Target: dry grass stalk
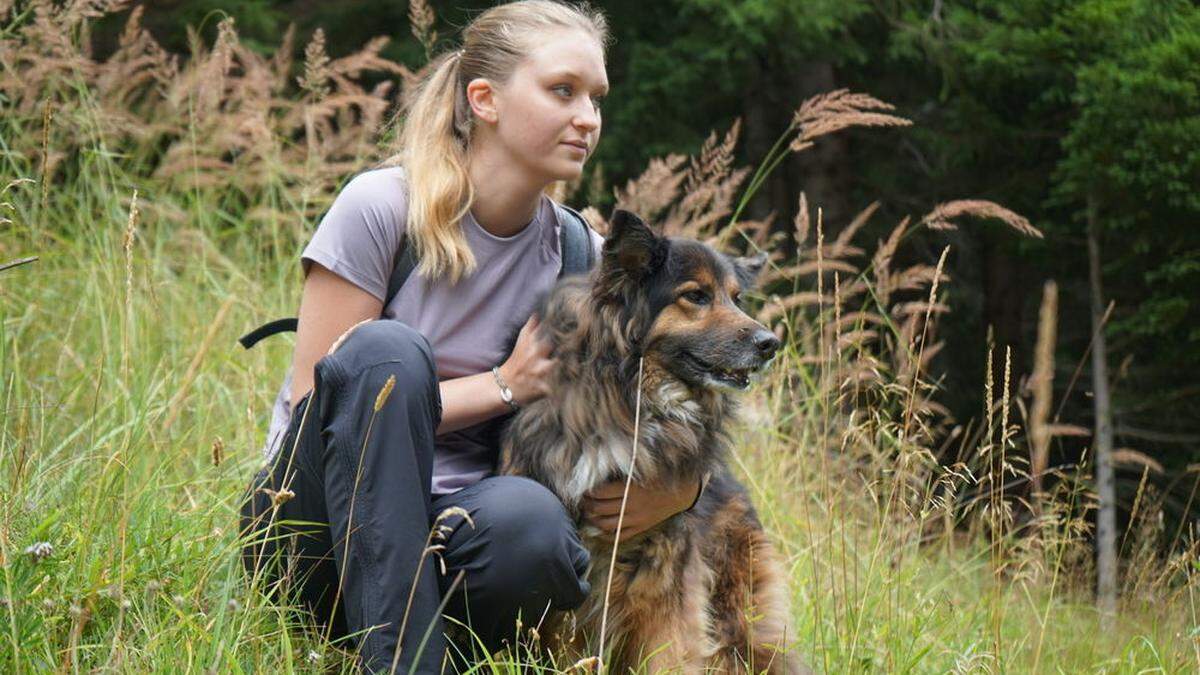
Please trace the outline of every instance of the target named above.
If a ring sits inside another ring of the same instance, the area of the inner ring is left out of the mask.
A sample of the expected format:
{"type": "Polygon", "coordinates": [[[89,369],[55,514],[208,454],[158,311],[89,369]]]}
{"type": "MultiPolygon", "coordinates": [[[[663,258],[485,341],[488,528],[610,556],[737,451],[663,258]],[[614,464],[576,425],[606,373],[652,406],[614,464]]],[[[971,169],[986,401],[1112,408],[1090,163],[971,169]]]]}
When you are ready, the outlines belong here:
{"type": "Polygon", "coordinates": [[[432,29],[436,19],[435,13],[426,0],[410,0],[408,17],[410,21],[412,33],[425,48],[427,58],[432,52],[437,39],[437,31],[432,29]]]}
{"type": "Polygon", "coordinates": [[[1093,434],[1091,429],[1083,426],[1059,423],[1057,424],[1051,424],[1047,425],[1047,429],[1052,436],[1089,437],[1093,434]]]}
{"type": "Polygon", "coordinates": [[[83,633],[93,614],[90,598],[81,604],[72,604],[69,611],[72,618],[70,633],[68,642],[69,646],[63,664],[63,670],[67,672],[73,671],[78,663],[78,652],[83,633]]]}
{"type": "MultiPolygon", "coordinates": [[[[236,299],[231,296],[224,301],[208,328],[199,348],[189,364],[178,388],[167,404],[168,415],[161,428],[164,434],[169,431],[182,409],[181,405],[197,375],[201,364],[205,356],[215,341],[216,337],[236,299]]],[[[214,447],[214,454],[218,451],[214,447]]]]}
{"type": "Polygon", "coordinates": [[[336,338],[327,352],[326,356],[333,354],[357,328],[377,319],[369,318],[361,321],[353,325],[336,338]]]}
{"type": "Polygon", "coordinates": [[[26,257],[10,261],[0,264],[0,272],[34,262],[38,260],[39,256],[29,256],[26,257]]]}
{"type": "Polygon", "coordinates": [[[1030,380],[1033,395],[1029,424],[1031,447],[1030,467],[1036,504],[1041,501],[1040,496],[1043,490],[1042,479],[1047,467],[1051,434],[1049,419],[1052,405],[1056,339],[1058,290],[1055,281],[1047,281],[1043,289],[1043,297],[1039,315],[1038,333],[1035,349],[1035,365],[1030,380]]]}
{"type": "Polygon", "coordinates": [[[225,444],[223,440],[219,435],[214,440],[211,446],[211,460],[214,467],[219,467],[224,459],[225,444]]]}
{"type": "MultiPolygon", "coordinates": [[[[912,385],[909,395],[909,406],[906,412],[903,430],[906,438],[908,434],[910,421],[913,413],[912,404],[918,397],[917,389],[920,378],[920,371],[926,346],[928,332],[930,328],[930,319],[935,307],[941,306],[937,301],[938,285],[950,247],[946,245],[940,255],[930,288],[928,301],[924,310],[924,317],[922,323],[922,331],[919,345],[910,344],[908,348],[910,352],[915,348],[917,356],[913,366],[913,371],[910,378],[912,385]]],[[[949,311],[947,306],[943,311],[949,311]]]]}
{"type": "Polygon", "coordinates": [[[330,93],[330,71],[329,67],[330,59],[325,48],[325,37],[323,29],[317,28],[305,49],[304,74],[298,80],[299,87],[309,94],[314,101],[321,101],[330,93]]]}
{"type": "Polygon", "coordinates": [[[1165,467],[1158,461],[1146,454],[1132,448],[1124,447],[1113,450],[1112,457],[1114,463],[1127,465],[1138,466],[1144,469],[1160,475],[1165,474],[1165,467]]]}
{"type": "Polygon", "coordinates": [[[134,319],[132,306],[133,284],[133,251],[138,213],[138,190],[134,189],[130,203],[129,214],[123,236],[122,247],[124,256],[125,270],[124,329],[122,333],[122,372],[128,379],[128,369],[130,353],[130,339],[134,324],[134,319]]]}
{"type": "Polygon", "coordinates": [[[984,219],[997,219],[1024,235],[1042,239],[1044,235],[1025,218],[993,202],[984,200],[956,200],[939,205],[922,219],[922,224],[933,230],[953,230],[958,228],[952,220],[962,216],[971,216],[984,219]]]}
{"type": "Polygon", "coordinates": [[[868,95],[852,93],[844,88],[813,97],[805,101],[794,114],[793,125],[800,130],[790,147],[792,151],[799,152],[811,147],[816,138],[851,127],[894,127],[912,125],[910,120],[878,111],[895,110],[893,106],[868,95]]]}
{"type": "Polygon", "coordinates": [[[615,191],[617,202],[620,207],[636,213],[648,222],[654,221],[675,200],[686,177],[685,173],[678,171],[688,159],[683,155],[673,154],[665,157],[652,159],[641,175],[627,182],[625,188],[615,191]]]}
{"type": "Polygon", "coordinates": [[[802,191],[800,194],[797,213],[793,221],[794,236],[798,246],[807,242],[808,237],[811,226],[809,208],[806,193],[802,191]]]}
{"type": "Polygon", "coordinates": [[[616,528],[613,537],[613,546],[606,583],[604,599],[602,607],[601,624],[596,657],[599,664],[604,655],[604,650],[611,593],[616,561],[628,496],[635,470],[640,434],[640,408],[643,380],[643,371],[644,359],[640,358],[636,383],[635,408],[635,414],[630,462],[627,472],[616,528]]]}
{"type": "MultiPolygon", "coordinates": [[[[402,645],[417,587],[421,572],[426,559],[430,555],[436,556],[441,567],[442,575],[446,574],[444,559],[441,554],[445,549],[445,545],[437,542],[445,542],[456,529],[445,522],[452,517],[459,517],[474,530],[476,526],[467,509],[455,506],[442,510],[432,524],[416,568],[397,636],[396,646],[389,672],[394,673],[399,664],[399,658],[402,652],[402,645]]],[[[453,593],[453,589],[461,579],[465,571],[461,570],[449,590],[453,593]]],[[[442,602],[443,606],[451,594],[446,592],[442,602]]],[[[389,378],[389,383],[394,383],[394,376],[389,378]]]]}
{"type": "Polygon", "coordinates": [[[895,287],[891,274],[891,262],[909,223],[909,218],[905,216],[892,231],[887,239],[879,244],[873,257],[871,266],[875,279],[875,288],[880,304],[886,306],[890,300],[892,291],[895,287]]]}
{"type": "Polygon", "coordinates": [[[41,175],[41,198],[40,202],[42,210],[45,211],[47,202],[50,178],[50,155],[49,151],[50,143],[50,130],[52,119],[52,106],[48,99],[44,105],[42,130],[41,175]]]}
{"type": "Polygon", "coordinates": [[[765,237],[764,223],[746,223],[741,230],[731,227],[719,230],[719,226],[733,211],[733,202],[739,188],[749,173],[747,167],[733,168],[733,153],[740,135],[741,123],[738,119],[721,138],[714,132],[706,140],[697,156],[689,157],[675,154],[651,160],[646,170],[615,193],[619,206],[638,213],[648,221],[657,222],[662,233],[669,236],[684,236],[704,240],[716,246],[727,245],[739,232],[765,237]]]}
{"type": "Polygon", "coordinates": [[[396,382],[396,376],[393,374],[389,376],[384,385],[378,393],[373,406],[373,412],[378,413],[385,404],[393,390],[396,382]]]}

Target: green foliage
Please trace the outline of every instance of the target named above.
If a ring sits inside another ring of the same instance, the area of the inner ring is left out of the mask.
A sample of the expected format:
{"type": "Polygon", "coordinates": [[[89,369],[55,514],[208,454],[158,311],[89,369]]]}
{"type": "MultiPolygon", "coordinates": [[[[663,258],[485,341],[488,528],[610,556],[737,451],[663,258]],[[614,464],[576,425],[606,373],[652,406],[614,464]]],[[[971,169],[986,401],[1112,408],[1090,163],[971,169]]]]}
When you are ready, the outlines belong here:
{"type": "Polygon", "coordinates": [[[781,80],[785,80],[811,61],[862,62],[867,51],[847,37],[851,27],[869,11],[866,0],[793,3],[774,0],[674,0],[651,3],[617,0],[604,3],[617,39],[611,54],[610,78],[614,88],[606,106],[604,139],[597,158],[622,178],[643,167],[649,158],[675,152],[695,152],[711,129],[728,127],[737,116],[745,115],[745,97],[767,98],[784,119],[800,103],[799,98],[780,100],[781,80]]]}
{"type": "MultiPolygon", "coordinates": [[[[1200,7],[1180,0],[982,0],[946,4],[939,16],[931,16],[926,2],[897,2],[888,13],[900,28],[892,33],[891,55],[912,70],[934,63],[940,78],[932,120],[922,122],[937,129],[923,138],[935,182],[960,194],[982,194],[1022,213],[1047,232],[1046,242],[1008,252],[1009,263],[1066,283],[1060,360],[1075,363],[1090,342],[1086,253],[1083,243],[1089,201],[1094,204],[1101,236],[1105,294],[1117,304],[1109,326],[1114,362],[1123,362],[1116,388],[1119,421],[1130,426],[1173,431],[1194,430],[1198,409],[1189,374],[1200,364],[1200,307],[1195,300],[1200,259],[1200,105],[1200,7]]],[[[1087,419],[1091,401],[1080,397],[1068,409],[1067,417],[1087,419]]],[[[1180,464],[1197,459],[1196,447],[1183,454],[1176,448],[1158,454],[1180,464]]],[[[1125,440],[1143,449],[1145,440],[1125,440]]]]}

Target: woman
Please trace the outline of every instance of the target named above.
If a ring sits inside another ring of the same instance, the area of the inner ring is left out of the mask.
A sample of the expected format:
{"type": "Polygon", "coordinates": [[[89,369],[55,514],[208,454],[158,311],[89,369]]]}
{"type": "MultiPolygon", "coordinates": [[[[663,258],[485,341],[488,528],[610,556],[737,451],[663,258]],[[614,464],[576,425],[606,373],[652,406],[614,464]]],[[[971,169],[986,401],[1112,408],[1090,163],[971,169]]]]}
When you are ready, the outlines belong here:
{"type": "MultiPolygon", "coordinates": [[[[365,668],[439,672],[445,650],[439,604],[449,591],[445,613],[467,623],[490,649],[514,634],[517,616],[534,625],[546,611],[572,609],[586,597],[588,556],[561,504],[543,486],[523,478],[492,476],[497,455],[496,422],[503,414],[544,395],[546,375],[556,366],[547,344],[537,338],[533,304],[555,282],[561,262],[555,208],[543,191],[554,181],[577,178],[601,135],[600,100],[608,89],[604,58],[608,26],[600,13],[547,0],[525,0],[490,8],[465,27],[462,49],[439,57],[408,102],[395,165],[360,174],[341,191],[301,256],[305,275],[292,373],[281,390],[268,440],[268,467],[257,477],[244,513],[245,529],[254,534],[244,553],[248,567],[298,583],[300,599],[337,635],[355,635],[365,668]],[[401,234],[419,255],[419,267],[385,308],[382,301],[401,234]],[[434,517],[457,506],[472,518],[451,517],[440,564],[420,564],[434,517]],[[508,355],[507,336],[524,321],[515,346],[508,355]],[[285,560],[277,568],[261,564],[276,554],[285,560]],[[379,394],[394,377],[391,394],[379,394]]],[[[631,491],[621,536],[637,534],[694,504],[699,484],[670,489],[642,486],[631,491]]],[[[614,482],[592,493],[585,516],[604,531],[615,530],[622,485],[614,482]]]]}

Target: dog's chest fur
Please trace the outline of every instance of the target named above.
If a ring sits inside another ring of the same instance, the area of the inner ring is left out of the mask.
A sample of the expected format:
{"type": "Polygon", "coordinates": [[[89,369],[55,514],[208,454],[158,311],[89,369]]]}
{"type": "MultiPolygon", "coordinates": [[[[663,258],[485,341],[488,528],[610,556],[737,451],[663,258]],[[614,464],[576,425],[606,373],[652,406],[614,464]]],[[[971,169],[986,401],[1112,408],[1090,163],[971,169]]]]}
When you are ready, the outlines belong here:
{"type": "Polygon", "coordinates": [[[632,463],[634,479],[643,484],[669,484],[675,481],[695,478],[717,465],[725,439],[710,426],[714,413],[678,390],[678,385],[665,383],[644,392],[636,422],[638,439],[636,464],[632,462],[635,421],[632,412],[605,396],[593,396],[581,389],[570,389],[531,406],[514,420],[505,450],[505,472],[527,475],[549,486],[575,516],[584,495],[603,483],[624,478],[632,463]]]}

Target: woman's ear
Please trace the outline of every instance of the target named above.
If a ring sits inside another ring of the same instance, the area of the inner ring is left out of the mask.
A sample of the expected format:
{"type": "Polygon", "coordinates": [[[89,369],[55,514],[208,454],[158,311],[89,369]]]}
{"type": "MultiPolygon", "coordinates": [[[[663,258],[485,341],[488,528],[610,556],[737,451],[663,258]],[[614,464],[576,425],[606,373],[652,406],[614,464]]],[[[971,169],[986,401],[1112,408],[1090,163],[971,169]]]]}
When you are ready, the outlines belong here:
{"type": "Polygon", "coordinates": [[[498,115],[496,103],[496,91],[491,82],[484,78],[475,78],[466,85],[466,97],[474,116],[487,123],[494,124],[498,121],[498,115]]]}

